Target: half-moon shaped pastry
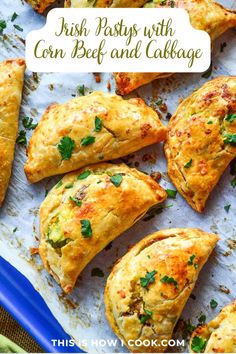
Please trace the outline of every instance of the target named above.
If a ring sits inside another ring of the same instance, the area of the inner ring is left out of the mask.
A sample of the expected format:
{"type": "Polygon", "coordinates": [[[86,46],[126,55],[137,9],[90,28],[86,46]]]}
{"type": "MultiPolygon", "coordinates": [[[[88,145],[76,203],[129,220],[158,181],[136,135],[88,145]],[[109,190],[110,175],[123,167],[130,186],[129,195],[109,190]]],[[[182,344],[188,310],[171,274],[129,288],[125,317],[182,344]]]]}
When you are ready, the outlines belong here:
{"type": "Polygon", "coordinates": [[[26,0],[33,8],[33,9],[39,13],[43,13],[49,6],[53,4],[56,0],[26,0]]]}
{"type": "Polygon", "coordinates": [[[206,201],[210,193],[218,182],[221,176],[229,164],[236,156],[236,77],[220,77],[208,82],[182,102],[179,106],[169,122],[168,131],[168,137],[165,146],[165,152],[168,162],[168,172],[169,176],[179,192],[196,211],[203,212],[206,201]]]}
{"type": "Polygon", "coordinates": [[[150,177],[123,164],[117,165],[105,163],[100,163],[66,175],[50,192],[42,204],[40,210],[40,231],[41,237],[39,251],[44,264],[47,269],[61,286],[65,292],[70,292],[73,288],[78,276],[92,258],[123,232],[129,228],[143,216],[149,208],[156,204],[163,202],[166,198],[166,192],[150,177]]]}
{"type": "Polygon", "coordinates": [[[34,132],[29,144],[28,153],[28,159],[25,166],[25,172],[30,182],[36,182],[46,177],[71,171],[96,162],[119,158],[142,148],[148,145],[165,140],[167,130],[160,121],[156,112],[150,108],[140,99],[123,100],[120,96],[99,92],[95,92],[90,95],[74,99],[64,104],[55,104],[49,107],[46,111],[34,132]]]}
{"type": "Polygon", "coordinates": [[[198,353],[202,352],[207,353],[236,353],[236,299],[234,302],[224,307],[218,316],[207,324],[197,328],[193,333],[191,337],[190,344],[190,353],[198,353]]]}
{"type": "Polygon", "coordinates": [[[18,118],[21,101],[23,84],[24,80],[25,62],[23,59],[12,59],[0,63],[0,157],[0,205],[2,205],[8,185],[11,174],[12,165],[14,157],[15,144],[18,130],[18,118]]]}
{"type": "Polygon", "coordinates": [[[106,316],[114,332],[132,352],[164,352],[167,348],[162,341],[167,341],[171,339],[173,330],[194,287],[200,271],[210,255],[218,240],[218,235],[206,233],[198,229],[167,229],[155,233],[146,237],[137,244],[116,264],[108,278],[105,293],[106,316]]]}
{"type": "Polygon", "coordinates": [[[65,7],[78,8],[92,7],[103,8],[109,7],[112,8],[129,8],[133,7],[134,8],[141,7],[149,0],[94,0],[90,1],[86,0],[65,0],[65,7]]]}
{"type": "MultiPolygon", "coordinates": [[[[212,0],[174,0],[175,7],[186,9],[189,14],[191,23],[194,28],[208,32],[212,40],[212,41],[219,37],[223,33],[229,29],[236,26],[236,12],[225,8],[219,4],[212,0]]],[[[129,93],[135,89],[156,79],[172,75],[171,74],[159,73],[114,73],[114,77],[116,81],[117,91],[119,94],[124,95],[129,93]]],[[[145,7],[158,7],[162,8],[167,7],[172,7],[173,1],[166,0],[166,5],[163,5],[163,1],[159,0],[154,0],[145,4],[145,7]]]]}

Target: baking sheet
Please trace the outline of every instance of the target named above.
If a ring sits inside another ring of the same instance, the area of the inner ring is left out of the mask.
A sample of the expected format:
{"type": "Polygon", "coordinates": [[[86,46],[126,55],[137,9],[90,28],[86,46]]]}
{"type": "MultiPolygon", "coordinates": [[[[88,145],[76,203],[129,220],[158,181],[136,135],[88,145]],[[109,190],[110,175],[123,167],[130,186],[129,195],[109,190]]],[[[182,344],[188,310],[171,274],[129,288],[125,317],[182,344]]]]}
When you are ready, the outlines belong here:
{"type": "MultiPolygon", "coordinates": [[[[17,145],[12,177],[4,205],[0,212],[0,254],[26,276],[40,293],[59,322],[68,334],[75,338],[83,349],[93,352],[128,352],[117,340],[116,346],[102,345],[95,340],[117,339],[111,330],[104,316],[103,293],[106,279],[115,261],[125,253],[129,247],[147,235],[159,229],[174,227],[200,227],[204,230],[219,233],[221,239],[215,251],[202,271],[198,282],[193,292],[194,296],[190,298],[181,317],[196,325],[201,314],[205,314],[208,321],[216,315],[221,307],[236,298],[236,267],[235,260],[236,238],[235,215],[236,210],[235,195],[236,190],[229,184],[233,177],[228,169],[210,197],[204,214],[200,215],[193,211],[178,193],[175,200],[167,199],[163,212],[148,221],[141,220],[129,230],[113,242],[111,248],[103,251],[88,265],[79,278],[78,284],[71,295],[65,296],[60,288],[43,268],[38,255],[31,255],[30,249],[38,246],[38,211],[47,191],[58,181],[60,177],[50,178],[34,185],[29,185],[24,174],[23,165],[26,159],[26,149],[17,145]],[[101,268],[105,276],[101,278],[90,276],[93,268],[101,268]],[[215,310],[211,309],[209,303],[213,297],[219,304],[215,310]],[[228,214],[224,209],[224,205],[232,204],[228,214]],[[88,342],[88,346],[84,347],[81,342],[85,338],[88,342]]],[[[114,83],[110,73],[101,75],[101,83],[96,83],[92,73],[84,74],[44,74],[34,75],[28,71],[26,73],[23,99],[20,117],[20,130],[22,126],[22,117],[29,116],[37,122],[47,106],[54,102],[65,102],[78,94],[78,86],[84,84],[86,88],[86,93],[96,90],[107,91],[107,83],[109,79],[114,92],[114,83]]],[[[158,95],[167,103],[169,113],[174,113],[180,99],[185,97],[212,77],[236,74],[236,30],[231,30],[214,44],[213,67],[212,76],[207,80],[198,75],[178,74],[166,80],[160,80],[139,89],[131,96],[138,96],[157,109],[154,103],[158,95]],[[228,43],[223,53],[219,49],[224,42],[228,43]]],[[[0,18],[7,20],[8,24],[3,36],[0,36],[0,60],[11,57],[24,56],[24,38],[30,30],[40,28],[45,22],[45,18],[33,12],[29,6],[19,0],[1,0],[0,11],[0,18]],[[20,14],[12,24],[11,19],[13,12],[20,14]],[[23,28],[23,33],[16,29],[14,23],[23,28]]],[[[165,188],[173,188],[168,179],[166,172],[166,162],[163,155],[162,144],[157,144],[136,153],[127,160],[133,167],[138,161],[140,170],[149,172],[156,171],[162,172],[161,185],[165,188]],[[149,161],[144,161],[147,156],[149,161]]],[[[227,0],[220,3],[236,9],[236,1],[227,0]]],[[[184,352],[187,348],[179,347],[171,350],[184,352]]],[[[167,124],[166,114],[162,115],[163,122],[167,124]]],[[[32,133],[27,131],[28,139],[32,133]]]]}

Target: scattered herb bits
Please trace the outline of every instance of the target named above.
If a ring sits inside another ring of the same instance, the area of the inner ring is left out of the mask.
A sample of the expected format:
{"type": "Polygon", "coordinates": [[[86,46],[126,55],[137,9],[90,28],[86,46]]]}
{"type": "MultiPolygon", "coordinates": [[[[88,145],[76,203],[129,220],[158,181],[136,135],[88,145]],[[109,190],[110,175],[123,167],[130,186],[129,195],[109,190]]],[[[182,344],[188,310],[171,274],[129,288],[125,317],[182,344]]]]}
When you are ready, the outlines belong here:
{"type": "Polygon", "coordinates": [[[168,197],[172,199],[176,199],[177,191],[175,190],[170,189],[166,189],[166,190],[168,197]]]}
{"type": "Polygon", "coordinates": [[[225,120],[231,123],[233,123],[236,119],[236,113],[232,114],[230,114],[225,117],[225,120]]]}
{"type": "Polygon", "coordinates": [[[95,118],[95,126],[94,131],[96,132],[100,132],[102,129],[102,119],[97,116],[95,118]]]}
{"type": "Polygon", "coordinates": [[[213,309],[215,309],[218,305],[217,301],[213,299],[211,299],[210,303],[210,307],[213,309]]]}
{"type": "Polygon", "coordinates": [[[25,129],[32,130],[34,130],[37,126],[38,124],[37,123],[33,123],[33,119],[29,117],[24,117],[22,120],[23,125],[25,129]]]}
{"type": "Polygon", "coordinates": [[[60,153],[62,161],[63,160],[69,160],[72,155],[73,151],[75,147],[75,141],[73,140],[68,136],[64,136],[60,141],[60,142],[57,147],[60,153]]]}
{"type": "Polygon", "coordinates": [[[85,171],[78,176],[77,179],[80,180],[86,179],[91,173],[89,170],[87,170],[85,171]]]}
{"type": "Polygon", "coordinates": [[[166,275],[162,278],[161,277],[161,281],[162,283],[173,284],[176,288],[177,290],[179,286],[178,287],[178,282],[172,277],[170,277],[166,275]]]}
{"type": "Polygon", "coordinates": [[[76,206],[81,207],[82,203],[82,201],[75,197],[71,197],[71,195],[69,198],[76,206]]]}
{"type": "Polygon", "coordinates": [[[229,204],[224,206],[224,210],[228,213],[230,209],[231,205],[232,204],[229,204]]]}
{"type": "Polygon", "coordinates": [[[192,161],[193,163],[192,157],[184,166],[184,168],[188,169],[189,168],[192,166],[192,161]]]}
{"type": "Polygon", "coordinates": [[[0,20],[0,34],[2,34],[4,30],[7,26],[6,21],[4,20],[0,20]]]}
{"type": "Polygon", "coordinates": [[[18,16],[19,15],[15,12],[14,12],[11,18],[11,22],[14,22],[15,20],[18,16]]]}
{"type": "Polygon", "coordinates": [[[23,32],[23,28],[16,24],[13,25],[15,29],[21,32],[23,32]]]}
{"type": "Polygon", "coordinates": [[[236,134],[225,134],[224,137],[224,143],[226,144],[230,144],[235,146],[236,144],[236,134]]]}
{"type": "Polygon", "coordinates": [[[122,182],[123,178],[121,174],[117,174],[113,175],[111,178],[110,176],[110,181],[112,182],[115,187],[119,187],[122,182]]]}
{"type": "Polygon", "coordinates": [[[78,87],[77,89],[80,95],[85,96],[85,85],[84,84],[79,86],[78,87]]]}
{"type": "Polygon", "coordinates": [[[144,324],[152,317],[153,313],[153,312],[149,310],[144,308],[145,315],[141,315],[140,320],[141,324],[144,324]]]}
{"type": "Polygon", "coordinates": [[[193,339],[191,344],[191,348],[194,352],[199,353],[203,352],[205,349],[207,342],[207,340],[200,338],[202,337],[195,336],[193,339]]]}
{"type": "Polygon", "coordinates": [[[157,273],[156,270],[152,270],[154,271],[148,272],[146,273],[145,277],[141,277],[140,280],[140,285],[145,288],[146,288],[151,284],[149,283],[153,283],[155,280],[155,274],[157,273]]]}
{"type": "Polygon", "coordinates": [[[81,232],[84,238],[91,238],[92,236],[92,230],[90,221],[86,219],[82,219],[84,220],[80,220],[81,226],[81,232]]]}
{"type": "Polygon", "coordinates": [[[17,144],[21,145],[26,146],[27,144],[26,132],[23,130],[22,129],[19,133],[19,134],[16,140],[17,144]]]}
{"type": "Polygon", "coordinates": [[[206,315],[202,314],[198,319],[199,323],[205,323],[206,321],[206,315]]]}
{"type": "Polygon", "coordinates": [[[95,137],[91,136],[88,136],[81,139],[81,146],[87,146],[93,144],[95,141],[95,137]]]}
{"type": "Polygon", "coordinates": [[[60,180],[56,185],[55,187],[56,189],[62,186],[63,184],[62,180],[60,180]]]}

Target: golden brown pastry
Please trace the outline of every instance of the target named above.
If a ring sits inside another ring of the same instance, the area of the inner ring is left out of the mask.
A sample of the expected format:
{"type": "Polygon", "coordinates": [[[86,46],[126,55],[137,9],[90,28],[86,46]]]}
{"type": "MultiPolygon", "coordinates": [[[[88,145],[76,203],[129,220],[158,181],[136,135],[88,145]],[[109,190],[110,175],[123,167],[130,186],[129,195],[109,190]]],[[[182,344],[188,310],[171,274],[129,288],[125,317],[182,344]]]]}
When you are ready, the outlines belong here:
{"type": "Polygon", "coordinates": [[[191,337],[190,344],[190,353],[198,353],[202,352],[207,353],[236,353],[236,300],[230,304],[223,308],[219,315],[214,319],[207,324],[197,328],[193,333],[191,337]]]}
{"type": "Polygon", "coordinates": [[[103,8],[107,7],[116,8],[126,8],[137,7],[141,7],[149,0],[65,0],[65,7],[77,8],[92,7],[103,8]]]}
{"type": "Polygon", "coordinates": [[[218,235],[206,233],[198,229],[167,229],[155,233],[146,237],[137,244],[116,264],[108,278],[105,293],[106,316],[114,332],[132,352],[163,352],[168,349],[161,340],[171,340],[173,330],[194,286],[200,271],[214,248],[218,239],[218,235]],[[134,346],[136,339],[147,345],[134,346]]]}
{"type": "Polygon", "coordinates": [[[54,3],[55,3],[56,0],[26,0],[34,9],[36,11],[39,13],[43,13],[48,7],[54,3]]]}
{"type": "Polygon", "coordinates": [[[49,107],[46,111],[34,132],[29,144],[28,155],[28,160],[25,166],[25,172],[30,182],[36,182],[46,177],[71,171],[89,164],[121,157],[140,149],[145,146],[165,140],[167,131],[160,121],[156,112],[150,108],[140,99],[123,100],[120,96],[99,92],[95,92],[90,95],[74,99],[64,104],[55,104],[49,107]]]}
{"type": "MultiPolygon", "coordinates": [[[[189,14],[191,23],[194,28],[208,32],[212,40],[213,41],[228,29],[236,26],[236,12],[225,8],[212,0],[174,0],[175,7],[186,9],[189,14]]],[[[135,89],[156,79],[171,75],[172,74],[158,73],[114,73],[117,87],[117,92],[122,95],[128,94],[135,89]]],[[[145,4],[145,7],[172,7],[173,1],[166,0],[166,5],[161,5],[162,0],[154,0],[145,4]]]]}
{"type": "Polygon", "coordinates": [[[46,268],[66,292],[70,292],[74,286],[77,278],[86,265],[90,262],[92,258],[123,232],[129,228],[143,216],[149,208],[156,204],[163,202],[166,198],[166,192],[150,177],[123,164],[117,165],[106,163],[100,163],[66,175],[50,192],[42,204],[40,210],[40,232],[41,236],[39,252],[46,268]]]}
{"type": "Polygon", "coordinates": [[[165,146],[165,152],[168,162],[168,172],[169,176],[179,192],[196,211],[203,212],[206,201],[210,193],[218,182],[221,176],[229,164],[236,156],[236,77],[220,77],[208,82],[182,102],[179,106],[169,122],[168,131],[168,137],[165,146]]]}
{"type": "Polygon", "coordinates": [[[18,128],[18,119],[21,100],[24,77],[25,65],[25,61],[22,59],[11,59],[0,63],[0,157],[0,207],[3,202],[8,185],[11,174],[12,165],[14,157],[14,151],[18,128]]]}

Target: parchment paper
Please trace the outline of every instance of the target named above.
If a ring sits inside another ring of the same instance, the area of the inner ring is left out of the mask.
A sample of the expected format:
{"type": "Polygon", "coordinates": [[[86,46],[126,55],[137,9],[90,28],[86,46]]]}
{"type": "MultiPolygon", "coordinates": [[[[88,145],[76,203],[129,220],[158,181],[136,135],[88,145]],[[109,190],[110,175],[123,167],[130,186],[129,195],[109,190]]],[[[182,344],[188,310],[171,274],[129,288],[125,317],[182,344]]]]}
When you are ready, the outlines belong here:
{"type": "MultiPolygon", "coordinates": [[[[219,233],[221,239],[215,251],[202,271],[192,296],[189,300],[182,315],[184,319],[196,325],[200,315],[205,314],[208,321],[217,315],[221,308],[236,298],[236,268],[235,259],[236,239],[235,216],[236,211],[235,194],[236,190],[230,184],[232,177],[228,169],[210,197],[204,214],[200,215],[192,210],[178,193],[175,200],[168,199],[165,204],[168,208],[148,221],[140,221],[112,243],[112,248],[101,252],[86,268],[82,273],[75,289],[70,296],[65,296],[60,288],[44,269],[38,255],[31,255],[30,248],[38,246],[38,211],[47,191],[58,181],[59,177],[51,178],[34,185],[29,185],[24,174],[23,167],[26,157],[26,149],[17,145],[12,177],[4,205],[0,211],[0,254],[26,276],[43,297],[54,315],[68,334],[77,340],[87,339],[89,343],[86,349],[92,352],[127,352],[126,348],[120,346],[118,341],[115,347],[93,345],[90,339],[116,339],[104,316],[103,292],[106,280],[115,261],[125,253],[129,247],[147,235],[159,229],[174,227],[199,227],[204,230],[219,233]],[[105,277],[91,277],[91,270],[96,267],[103,270],[105,277]],[[215,299],[219,305],[214,311],[209,304],[211,299],[215,299]],[[223,209],[226,204],[232,204],[228,213],[223,209]]],[[[114,92],[114,84],[111,74],[103,74],[101,83],[96,83],[93,74],[41,74],[37,77],[26,71],[23,100],[20,117],[20,128],[22,128],[22,118],[27,115],[37,121],[48,105],[54,102],[65,102],[78,93],[77,86],[84,84],[87,92],[98,90],[107,91],[107,82],[110,81],[114,92]]],[[[236,73],[236,30],[231,30],[214,44],[213,71],[209,79],[202,78],[200,74],[178,74],[169,79],[161,80],[139,89],[133,96],[139,96],[156,109],[155,100],[159,96],[167,103],[169,113],[174,113],[180,99],[185,97],[212,77],[236,73]],[[221,43],[228,43],[223,52],[220,51],[221,43]]],[[[7,28],[0,37],[0,60],[11,57],[24,56],[24,39],[28,31],[42,27],[46,18],[33,12],[30,6],[18,0],[1,0],[0,11],[0,18],[8,20],[7,28]],[[14,22],[9,21],[14,11],[20,14],[14,22]],[[23,33],[14,28],[13,23],[23,28],[23,33]]],[[[163,155],[161,143],[138,152],[128,161],[132,166],[139,161],[139,169],[149,172],[154,171],[162,172],[161,185],[165,188],[173,188],[168,179],[166,172],[166,162],[163,155]],[[154,162],[145,161],[145,153],[153,156],[154,162]]],[[[236,1],[222,1],[223,5],[236,8],[236,1]]],[[[175,351],[186,351],[184,347],[171,349],[175,351]]],[[[167,124],[166,114],[162,114],[163,121],[167,124]]],[[[28,139],[33,132],[27,131],[28,139]]]]}

